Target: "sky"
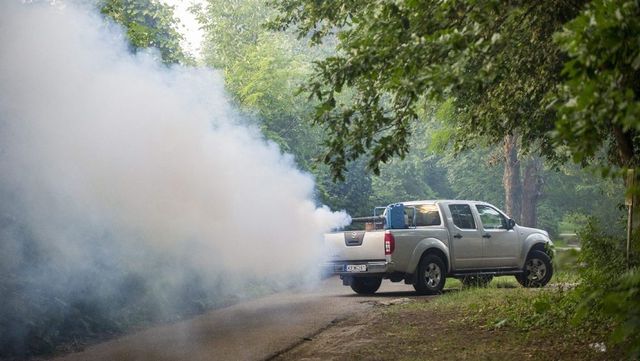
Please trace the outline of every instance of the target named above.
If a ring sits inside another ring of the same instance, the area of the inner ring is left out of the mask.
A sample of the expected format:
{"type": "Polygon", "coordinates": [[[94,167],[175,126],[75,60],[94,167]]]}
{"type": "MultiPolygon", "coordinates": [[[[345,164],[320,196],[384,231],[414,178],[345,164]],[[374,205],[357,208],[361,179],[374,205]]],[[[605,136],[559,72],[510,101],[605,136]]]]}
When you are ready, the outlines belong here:
{"type": "Polygon", "coordinates": [[[184,41],[182,45],[185,51],[193,56],[198,60],[200,59],[201,44],[203,39],[204,32],[199,28],[199,24],[192,13],[187,9],[194,4],[201,4],[205,6],[206,0],[161,0],[163,3],[174,6],[175,15],[179,18],[181,25],[178,30],[184,35],[184,41]]]}

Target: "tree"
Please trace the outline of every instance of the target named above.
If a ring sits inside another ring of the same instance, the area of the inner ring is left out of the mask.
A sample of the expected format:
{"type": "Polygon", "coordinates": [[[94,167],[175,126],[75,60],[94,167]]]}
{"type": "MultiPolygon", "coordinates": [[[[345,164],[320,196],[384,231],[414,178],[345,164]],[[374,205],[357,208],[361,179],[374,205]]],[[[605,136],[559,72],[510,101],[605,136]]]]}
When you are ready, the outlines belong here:
{"type": "Polygon", "coordinates": [[[346,163],[366,154],[369,168],[376,174],[380,165],[395,156],[405,157],[408,151],[409,124],[417,120],[424,99],[439,100],[452,99],[456,110],[452,139],[455,151],[460,152],[480,139],[487,144],[504,145],[506,208],[514,217],[535,225],[536,197],[522,199],[522,182],[540,192],[540,177],[535,172],[539,167],[527,160],[526,179],[521,179],[520,156],[532,153],[555,159],[557,155],[548,133],[553,128],[554,110],[543,101],[549,87],[559,82],[563,56],[551,38],[563,23],[579,13],[581,1],[511,1],[506,4],[502,1],[374,1],[365,3],[346,0],[331,3],[308,0],[280,0],[275,5],[281,15],[270,24],[279,29],[295,27],[300,37],[309,36],[317,43],[330,34],[337,36],[339,52],[317,63],[313,79],[305,86],[306,93],[317,100],[315,123],[325,125],[328,129],[323,160],[330,165],[334,177],[341,178],[346,163]],[[349,88],[356,95],[347,102],[340,101],[340,94],[349,88]],[[522,218],[521,205],[527,206],[522,218]]]}
{"type": "Polygon", "coordinates": [[[236,0],[232,1],[208,0],[207,6],[197,8],[198,19],[205,31],[205,40],[203,44],[203,55],[206,65],[224,71],[226,88],[243,110],[256,114],[263,132],[283,148],[295,154],[299,163],[304,166],[311,157],[308,151],[315,136],[307,120],[312,108],[296,96],[296,89],[309,72],[309,62],[308,55],[297,51],[294,44],[297,40],[286,34],[269,31],[263,25],[273,11],[257,0],[236,0]]]}
{"type": "MultiPolygon", "coordinates": [[[[413,151],[402,160],[396,159],[381,166],[380,174],[372,177],[372,189],[369,198],[373,205],[380,206],[400,201],[446,198],[451,198],[453,193],[447,167],[442,163],[442,154],[436,154],[430,150],[431,143],[429,134],[433,132],[432,126],[426,123],[415,123],[411,125],[411,136],[409,143],[413,151]]],[[[360,158],[358,162],[365,164],[364,159],[360,158]]]]}
{"type": "Polygon", "coordinates": [[[158,49],[162,60],[165,64],[178,63],[190,63],[194,62],[182,50],[180,43],[183,37],[177,30],[178,20],[174,17],[173,8],[163,4],[156,0],[104,0],[100,2],[101,13],[124,27],[131,46],[131,51],[152,47],[158,49]]]}
{"type": "Polygon", "coordinates": [[[584,164],[597,164],[611,170],[611,165],[618,168],[640,168],[640,21],[640,3],[630,0],[594,0],[574,19],[570,21],[556,37],[556,43],[570,56],[563,69],[565,79],[550,98],[556,106],[559,115],[556,125],[555,140],[569,151],[575,161],[584,164]]]}
{"type": "Polygon", "coordinates": [[[569,57],[563,68],[565,80],[550,97],[551,103],[555,105],[559,115],[556,125],[555,139],[561,147],[569,153],[577,163],[601,165],[604,175],[625,176],[625,170],[635,170],[635,177],[624,177],[627,193],[632,199],[630,210],[636,217],[628,217],[627,247],[619,247],[618,237],[603,237],[591,227],[592,238],[583,248],[584,258],[591,266],[584,275],[582,298],[590,301],[584,302],[581,312],[590,314],[595,313],[613,320],[612,342],[626,342],[630,358],[637,357],[640,352],[638,336],[640,332],[638,292],[640,277],[639,265],[640,245],[639,241],[640,219],[638,211],[633,209],[640,199],[637,175],[640,167],[640,40],[640,2],[628,0],[592,0],[576,19],[571,20],[557,36],[556,41],[569,57]],[[606,273],[607,281],[601,283],[597,275],[606,273]],[[623,252],[615,251],[626,248],[626,257],[622,257],[623,252]],[[603,271],[603,264],[612,269],[603,271]],[[625,268],[630,269],[626,274],[621,273],[625,268]],[[633,235],[636,242],[630,243],[633,235]]]}
{"type": "Polygon", "coordinates": [[[328,174],[327,168],[316,161],[321,129],[311,127],[313,104],[297,93],[297,89],[311,73],[310,64],[319,54],[329,50],[323,46],[310,52],[305,41],[297,41],[296,35],[268,30],[264,24],[274,12],[260,0],[208,0],[206,6],[196,7],[197,18],[205,31],[205,40],[203,44],[203,54],[205,63],[224,72],[226,89],[244,112],[251,115],[267,138],[276,142],[285,151],[293,154],[299,166],[315,175],[319,200],[335,209],[345,209],[352,214],[362,215],[369,214],[372,208],[369,199],[371,192],[371,177],[365,173],[365,164],[352,164],[350,168],[351,176],[339,184],[334,184],[328,174]]]}
{"type": "Polygon", "coordinates": [[[317,42],[327,35],[335,33],[338,39],[339,53],[317,63],[314,77],[306,87],[307,93],[321,101],[317,108],[316,123],[327,123],[330,131],[324,160],[330,164],[335,175],[339,176],[346,163],[370,151],[369,167],[375,172],[380,162],[388,161],[392,156],[406,156],[410,122],[418,119],[417,112],[423,98],[454,98],[458,112],[455,136],[457,150],[464,148],[470,140],[485,137],[495,143],[502,143],[503,137],[516,131],[527,140],[526,147],[540,149],[554,157],[546,132],[553,127],[552,112],[541,102],[549,86],[558,79],[562,60],[559,50],[553,45],[552,34],[579,10],[571,2],[555,1],[526,2],[478,1],[405,1],[397,2],[375,1],[365,3],[343,0],[339,4],[306,0],[282,0],[275,4],[282,14],[270,25],[282,29],[295,26],[300,37],[309,34],[317,42]],[[356,96],[353,103],[339,102],[337,95],[347,88],[354,89],[356,96]]]}

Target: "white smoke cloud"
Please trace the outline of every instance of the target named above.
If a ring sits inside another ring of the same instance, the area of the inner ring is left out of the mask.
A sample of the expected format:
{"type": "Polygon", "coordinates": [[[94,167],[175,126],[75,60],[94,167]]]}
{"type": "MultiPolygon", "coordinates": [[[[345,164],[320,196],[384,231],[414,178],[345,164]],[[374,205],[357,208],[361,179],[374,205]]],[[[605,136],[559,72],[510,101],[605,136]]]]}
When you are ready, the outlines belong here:
{"type": "MultiPolygon", "coordinates": [[[[215,71],[177,66],[167,68],[148,54],[130,55],[122,31],[88,10],[66,3],[65,7],[2,0],[0,7],[0,213],[22,225],[37,242],[38,254],[45,263],[67,270],[63,277],[84,272],[84,276],[109,277],[108,270],[114,268],[179,282],[179,269],[195,270],[202,279],[222,274],[296,277],[320,262],[322,233],[349,222],[348,215],[317,207],[313,200],[314,179],[297,169],[292,158],[241,119],[224,92],[223,78],[215,71]]],[[[0,233],[0,260],[5,268],[30,262],[15,231],[0,233]]],[[[68,280],[49,280],[50,273],[33,271],[34,277],[54,283],[68,280]]]]}

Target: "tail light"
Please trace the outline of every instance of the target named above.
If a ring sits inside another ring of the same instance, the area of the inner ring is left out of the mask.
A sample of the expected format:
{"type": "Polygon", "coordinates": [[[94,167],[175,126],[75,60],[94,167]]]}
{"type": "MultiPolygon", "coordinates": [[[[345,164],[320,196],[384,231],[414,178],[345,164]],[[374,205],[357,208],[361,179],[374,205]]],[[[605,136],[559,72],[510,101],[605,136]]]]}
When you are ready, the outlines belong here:
{"type": "Polygon", "coordinates": [[[384,239],[385,251],[385,255],[390,255],[394,252],[395,248],[395,240],[393,235],[390,231],[386,230],[384,239]]]}

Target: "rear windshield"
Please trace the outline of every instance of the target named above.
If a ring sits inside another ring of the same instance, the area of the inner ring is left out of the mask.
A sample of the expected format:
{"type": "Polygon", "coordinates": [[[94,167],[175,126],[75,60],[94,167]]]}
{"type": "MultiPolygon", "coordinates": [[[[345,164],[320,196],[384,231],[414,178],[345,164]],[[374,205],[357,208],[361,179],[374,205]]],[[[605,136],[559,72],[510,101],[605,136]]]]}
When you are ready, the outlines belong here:
{"type": "Polygon", "coordinates": [[[441,220],[439,212],[437,206],[434,204],[415,205],[416,213],[415,226],[435,226],[441,224],[441,220]]]}

